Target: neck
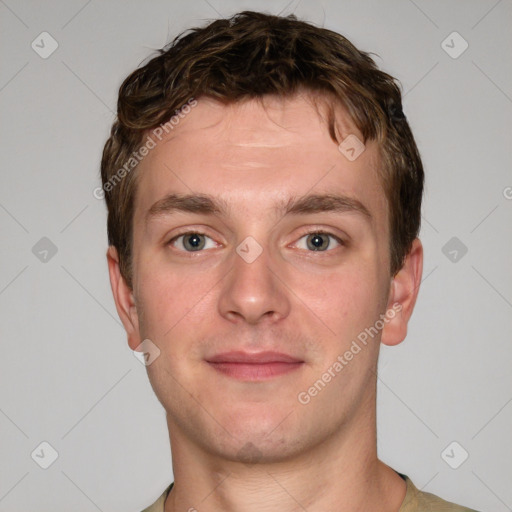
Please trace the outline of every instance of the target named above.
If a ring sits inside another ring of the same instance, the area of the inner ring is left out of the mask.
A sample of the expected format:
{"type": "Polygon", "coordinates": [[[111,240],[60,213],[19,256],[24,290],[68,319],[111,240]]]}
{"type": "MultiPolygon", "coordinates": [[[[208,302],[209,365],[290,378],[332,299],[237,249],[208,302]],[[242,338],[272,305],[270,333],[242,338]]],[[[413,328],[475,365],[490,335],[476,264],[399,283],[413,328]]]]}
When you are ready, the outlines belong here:
{"type": "Polygon", "coordinates": [[[385,512],[398,512],[404,498],[406,485],[400,476],[377,458],[375,416],[374,412],[371,418],[363,418],[349,427],[343,428],[317,445],[301,451],[293,457],[279,462],[247,464],[227,459],[207,451],[188,438],[168,416],[168,423],[171,441],[174,476],[174,486],[165,503],[165,512],[190,511],[212,512],[225,511],[262,512],[280,510],[306,510],[310,512],[333,510],[344,512],[359,510],[379,510],[385,512]]]}

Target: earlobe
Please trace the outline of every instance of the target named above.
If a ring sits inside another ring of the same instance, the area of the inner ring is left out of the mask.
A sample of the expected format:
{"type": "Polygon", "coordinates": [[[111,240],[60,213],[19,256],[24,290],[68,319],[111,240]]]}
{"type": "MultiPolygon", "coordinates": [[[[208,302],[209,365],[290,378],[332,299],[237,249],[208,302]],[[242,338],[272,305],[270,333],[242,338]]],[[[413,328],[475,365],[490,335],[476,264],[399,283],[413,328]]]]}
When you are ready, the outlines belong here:
{"type": "Polygon", "coordinates": [[[136,304],[133,292],[121,274],[119,263],[119,258],[117,250],[114,246],[110,246],[107,251],[107,258],[111,287],[117,311],[123,325],[127,333],[128,343],[131,349],[135,350],[141,342],[136,304]]]}
{"type": "Polygon", "coordinates": [[[416,238],[413,243],[402,268],[394,277],[391,283],[386,315],[388,320],[382,331],[381,342],[386,345],[391,346],[397,345],[403,341],[407,334],[407,326],[412,314],[420,287],[423,267],[423,248],[420,240],[416,238]]]}

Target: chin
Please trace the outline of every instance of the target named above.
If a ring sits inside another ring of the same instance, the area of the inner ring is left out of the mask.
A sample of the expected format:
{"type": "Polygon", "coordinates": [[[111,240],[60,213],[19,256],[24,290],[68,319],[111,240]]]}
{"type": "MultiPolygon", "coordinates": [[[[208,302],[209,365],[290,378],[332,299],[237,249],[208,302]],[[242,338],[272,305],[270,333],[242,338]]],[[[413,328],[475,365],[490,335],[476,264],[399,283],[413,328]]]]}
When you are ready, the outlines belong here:
{"type": "Polygon", "coordinates": [[[219,450],[218,455],[231,461],[242,463],[247,465],[266,464],[281,462],[293,457],[296,453],[300,453],[300,442],[296,439],[292,441],[282,436],[278,438],[271,436],[257,438],[258,436],[246,433],[244,437],[237,438],[237,441],[231,440],[231,445],[223,450],[219,450]]]}
{"type": "Polygon", "coordinates": [[[280,460],[288,456],[296,445],[302,444],[300,438],[307,432],[306,425],[298,426],[295,422],[297,416],[284,409],[277,410],[275,409],[270,412],[246,416],[238,415],[234,423],[228,424],[227,429],[232,436],[226,434],[225,441],[230,444],[229,452],[243,462],[257,460],[261,462],[280,460]]]}
{"type": "Polygon", "coordinates": [[[296,415],[292,407],[281,405],[274,403],[264,403],[248,404],[228,405],[229,409],[226,416],[219,414],[226,419],[222,423],[231,434],[236,438],[244,439],[248,437],[258,440],[262,440],[270,437],[279,430],[282,434],[282,427],[289,430],[296,415]]]}

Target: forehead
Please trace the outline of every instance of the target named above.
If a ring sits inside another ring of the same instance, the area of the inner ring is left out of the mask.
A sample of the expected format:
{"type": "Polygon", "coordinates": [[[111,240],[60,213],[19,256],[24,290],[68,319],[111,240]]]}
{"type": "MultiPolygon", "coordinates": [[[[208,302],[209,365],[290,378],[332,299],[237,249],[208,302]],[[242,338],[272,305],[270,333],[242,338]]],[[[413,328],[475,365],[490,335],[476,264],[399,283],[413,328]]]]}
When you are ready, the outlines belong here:
{"type": "MultiPolygon", "coordinates": [[[[190,194],[206,194],[217,197],[234,212],[260,213],[264,210],[274,210],[277,203],[282,204],[292,197],[315,193],[335,193],[354,198],[365,205],[376,222],[373,229],[384,230],[387,224],[387,204],[378,173],[380,161],[376,141],[367,142],[363,152],[354,162],[347,159],[329,135],[325,104],[313,104],[310,96],[298,95],[286,99],[267,97],[262,102],[256,99],[225,105],[208,98],[200,98],[196,106],[180,118],[178,123],[160,140],[139,165],[135,215],[136,221],[141,222],[155,203],[171,193],[190,194]]],[[[362,140],[361,135],[340,105],[335,112],[338,140],[343,140],[350,134],[362,140]]]]}

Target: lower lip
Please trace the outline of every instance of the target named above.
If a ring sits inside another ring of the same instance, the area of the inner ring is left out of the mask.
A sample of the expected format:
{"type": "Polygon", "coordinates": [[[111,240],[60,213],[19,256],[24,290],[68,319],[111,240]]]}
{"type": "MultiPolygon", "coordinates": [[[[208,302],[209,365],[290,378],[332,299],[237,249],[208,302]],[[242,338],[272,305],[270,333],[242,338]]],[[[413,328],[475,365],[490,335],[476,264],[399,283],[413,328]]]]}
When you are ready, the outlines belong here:
{"type": "Polygon", "coordinates": [[[242,380],[257,381],[267,380],[279,376],[287,374],[296,370],[302,366],[303,362],[289,363],[285,362],[253,363],[240,363],[222,362],[216,363],[208,362],[212,367],[218,371],[230,377],[242,380]]]}

